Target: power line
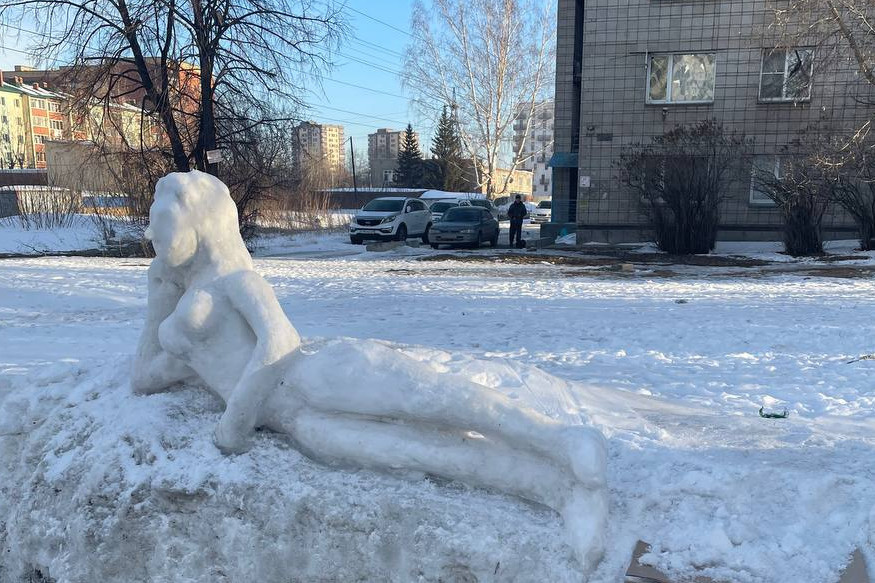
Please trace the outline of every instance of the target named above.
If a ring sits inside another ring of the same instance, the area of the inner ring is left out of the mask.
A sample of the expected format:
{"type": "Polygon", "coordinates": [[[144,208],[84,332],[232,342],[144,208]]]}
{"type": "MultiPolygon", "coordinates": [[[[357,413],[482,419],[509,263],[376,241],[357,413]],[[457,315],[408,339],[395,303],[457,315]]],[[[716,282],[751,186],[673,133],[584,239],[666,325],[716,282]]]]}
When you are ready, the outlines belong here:
{"type": "Polygon", "coordinates": [[[365,46],[382,51],[386,53],[400,57],[404,57],[403,53],[389,49],[378,44],[367,41],[359,37],[353,36],[351,40],[361,45],[365,46]]]}
{"type": "Polygon", "coordinates": [[[329,106],[325,105],[319,105],[314,107],[319,107],[331,110],[340,112],[378,120],[398,124],[398,120],[394,120],[377,116],[370,115],[357,112],[329,106]]]}
{"type": "Polygon", "coordinates": [[[368,19],[383,25],[389,28],[413,38],[418,38],[410,32],[397,27],[384,21],[349,6],[345,6],[344,9],[354,12],[368,19]]]}

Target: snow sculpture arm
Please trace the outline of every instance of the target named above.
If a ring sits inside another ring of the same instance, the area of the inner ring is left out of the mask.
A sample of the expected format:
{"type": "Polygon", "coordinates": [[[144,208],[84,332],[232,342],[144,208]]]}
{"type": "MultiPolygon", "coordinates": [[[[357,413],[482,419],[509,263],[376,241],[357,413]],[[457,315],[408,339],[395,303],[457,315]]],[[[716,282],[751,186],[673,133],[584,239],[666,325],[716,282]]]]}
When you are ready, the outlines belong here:
{"type": "Polygon", "coordinates": [[[214,434],[215,443],[224,452],[229,453],[245,451],[247,447],[247,437],[256,426],[265,400],[276,387],[280,372],[277,363],[298,348],[301,343],[300,336],[289,321],[278,302],[270,285],[254,271],[243,271],[229,277],[226,290],[232,305],[244,318],[252,330],[257,340],[250,360],[226,404],[226,409],[221,418],[214,434]]]}
{"type": "Polygon", "coordinates": [[[145,327],[140,338],[135,359],[131,385],[134,392],[141,394],[150,394],[162,391],[174,384],[195,376],[194,372],[181,361],[173,357],[163,350],[159,342],[158,331],[160,325],[175,309],[184,291],[182,287],[167,276],[167,271],[160,259],[155,258],[150,266],[147,274],[148,284],[147,314],[145,327]]]}

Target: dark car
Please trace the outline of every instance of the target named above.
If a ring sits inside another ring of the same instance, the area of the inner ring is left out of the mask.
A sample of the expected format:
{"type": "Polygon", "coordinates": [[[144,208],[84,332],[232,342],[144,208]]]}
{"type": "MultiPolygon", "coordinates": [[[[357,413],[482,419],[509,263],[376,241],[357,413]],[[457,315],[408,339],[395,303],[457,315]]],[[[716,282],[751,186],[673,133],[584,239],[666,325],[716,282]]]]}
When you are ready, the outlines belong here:
{"type": "Polygon", "coordinates": [[[488,241],[494,248],[497,244],[499,235],[499,225],[489,210],[474,206],[461,206],[448,209],[443,215],[441,220],[433,225],[429,235],[429,241],[432,247],[437,249],[441,244],[455,246],[463,245],[478,248],[483,242],[488,241]]]}

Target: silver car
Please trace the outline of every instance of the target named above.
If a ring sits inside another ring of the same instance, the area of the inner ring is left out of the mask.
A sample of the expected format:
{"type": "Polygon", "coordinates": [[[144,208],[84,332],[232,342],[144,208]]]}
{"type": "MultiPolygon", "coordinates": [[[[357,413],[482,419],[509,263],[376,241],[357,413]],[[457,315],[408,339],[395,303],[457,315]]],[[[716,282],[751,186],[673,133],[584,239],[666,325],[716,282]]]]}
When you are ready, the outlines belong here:
{"type": "Polygon", "coordinates": [[[493,248],[497,245],[499,234],[499,225],[489,210],[476,206],[460,206],[448,209],[443,215],[440,221],[433,224],[429,234],[429,242],[435,250],[441,245],[480,247],[482,243],[488,241],[493,248]]]}

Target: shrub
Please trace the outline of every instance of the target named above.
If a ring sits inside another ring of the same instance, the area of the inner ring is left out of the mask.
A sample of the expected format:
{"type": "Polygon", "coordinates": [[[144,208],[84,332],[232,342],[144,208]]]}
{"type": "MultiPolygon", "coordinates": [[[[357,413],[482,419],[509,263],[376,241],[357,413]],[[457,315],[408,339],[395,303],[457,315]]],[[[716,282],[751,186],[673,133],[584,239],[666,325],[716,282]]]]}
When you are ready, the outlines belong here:
{"type": "Polygon", "coordinates": [[[663,251],[674,254],[697,254],[708,253],[714,248],[719,220],[719,206],[739,172],[733,172],[748,154],[750,142],[741,132],[727,132],[720,123],[710,120],[687,126],[680,126],[660,136],[655,137],[649,145],[632,145],[622,154],[618,162],[620,181],[640,197],[642,209],[654,233],[656,244],[663,251]]]}

